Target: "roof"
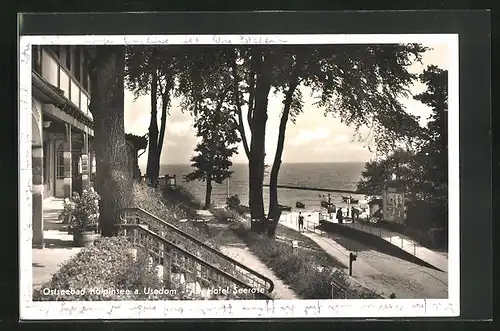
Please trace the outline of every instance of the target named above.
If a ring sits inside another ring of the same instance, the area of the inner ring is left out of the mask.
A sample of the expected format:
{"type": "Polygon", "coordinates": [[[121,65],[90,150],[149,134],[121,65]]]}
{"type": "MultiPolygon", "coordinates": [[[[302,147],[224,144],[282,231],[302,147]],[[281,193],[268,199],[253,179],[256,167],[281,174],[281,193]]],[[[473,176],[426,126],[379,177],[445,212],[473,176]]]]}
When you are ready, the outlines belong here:
{"type": "Polygon", "coordinates": [[[383,200],[381,196],[371,196],[366,199],[366,200],[368,204],[376,203],[380,203],[383,200]]]}
{"type": "Polygon", "coordinates": [[[144,149],[147,147],[148,141],[146,137],[144,136],[139,136],[131,134],[126,134],[125,136],[126,140],[127,140],[133,143],[134,146],[137,150],[144,149]]]}

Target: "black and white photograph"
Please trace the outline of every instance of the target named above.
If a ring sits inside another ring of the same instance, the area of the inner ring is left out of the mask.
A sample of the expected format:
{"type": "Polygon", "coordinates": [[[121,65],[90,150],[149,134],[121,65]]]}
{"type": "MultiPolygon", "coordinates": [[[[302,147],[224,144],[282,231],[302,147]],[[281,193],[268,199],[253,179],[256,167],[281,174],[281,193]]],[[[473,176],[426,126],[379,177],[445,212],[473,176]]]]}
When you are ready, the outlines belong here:
{"type": "Polygon", "coordinates": [[[20,143],[21,315],[28,319],[157,318],[277,317],[387,316],[453,316],[459,313],[458,110],[458,36],[450,34],[406,35],[314,35],[22,36],[20,43],[20,143]],[[431,308],[445,305],[454,309],[431,308]]]}

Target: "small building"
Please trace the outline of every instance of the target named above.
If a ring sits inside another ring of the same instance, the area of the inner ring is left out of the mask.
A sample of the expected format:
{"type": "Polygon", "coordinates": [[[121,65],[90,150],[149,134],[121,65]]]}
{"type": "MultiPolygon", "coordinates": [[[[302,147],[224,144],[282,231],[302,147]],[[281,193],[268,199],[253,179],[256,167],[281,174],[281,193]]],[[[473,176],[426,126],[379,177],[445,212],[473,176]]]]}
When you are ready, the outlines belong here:
{"type": "Polygon", "coordinates": [[[369,207],[369,216],[372,217],[377,211],[382,210],[383,206],[383,200],[381,196],[372,196],[366,200],[369,207]]]}
{"type": "Polygon", "coordinates": [[[131,173],[131,177],[139,181],[141,180],[141,173],[140,169],[138,165],[139,151],[146,150],[148,142],[146,136],[139,136],[131,134],[126,134],[127,149],[129,157],[128,156],[129,162],[129,168],[131,173]]]}

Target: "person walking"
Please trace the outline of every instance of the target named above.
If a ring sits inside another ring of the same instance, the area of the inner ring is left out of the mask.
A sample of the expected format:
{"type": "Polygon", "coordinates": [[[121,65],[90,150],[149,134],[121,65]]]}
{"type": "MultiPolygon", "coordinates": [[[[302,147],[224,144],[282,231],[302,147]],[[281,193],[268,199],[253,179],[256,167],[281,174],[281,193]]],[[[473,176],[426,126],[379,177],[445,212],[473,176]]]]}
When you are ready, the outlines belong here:
{"type": "Polygon", "coordinates": [[[301,232],[303,230],[304,218],[301,213],[302,212],[299,212],[298,221],[299,232],[301,232]]]}
{"type": "Polygon", "coordinates": [[[337,219],[339,224],[343,224],[343,218],[342,209],[339,207],[337,211],[336,216],[337,219]]]}

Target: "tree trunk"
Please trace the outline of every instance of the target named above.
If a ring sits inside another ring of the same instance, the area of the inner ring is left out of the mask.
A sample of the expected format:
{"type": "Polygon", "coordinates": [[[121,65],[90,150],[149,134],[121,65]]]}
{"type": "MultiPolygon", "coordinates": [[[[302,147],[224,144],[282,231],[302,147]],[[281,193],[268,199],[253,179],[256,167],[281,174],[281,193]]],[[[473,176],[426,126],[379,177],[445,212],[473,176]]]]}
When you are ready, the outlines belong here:
{"type": "Polygon", "coordinates": [[[207,182],[206,188],[205,205],[204,209],[205,207],[206,210],[210,208],[211,202],[212,184],[212,180],[211,176],[208,176],[207,179],[206,184],[207,182]]]}
{"type": "Polygon", "coordinates": [[[283,152],[285,139],[285,134],[290,112],[291,104],[293,100],[293,95],[299,83],[299,74],[302,62],[297,60],[289,86],[285,96],[283,113],[280,120],[279,132],[276,152],[270,175],[269,192],[269,208],[268,217],[270,221],[268,224],[268,234],[270,237],[274,237],[277,225],[282,211],[279,209],[278,192],[278,176],[282,160],[281,160],[283,152]]]}
{"type": "Polygon", "coordinates": [[[96,46],[96,61],[91,73],[91,110],[94,120],[94,145],[96,161],[96,187],[101,197],[99,222],[101,226],[101,232],[103,236],[111,236],[117,233],[115,226],[119,221],[119,210],[128,207],[131,201],[132,183],[128,167],[128,156],[126,146],[124,124],[124,86],[125,46],[96,46]]]}
{"type": "Polygon", "coordinates": [[[268,218],[273,221],[268,222],[270,228],[268,232],[269,236],[274,236],[275,230],[279,220],[280,214],[278,198],[278,175],[282,162],[281,158],[283,153],[285,138],[286,127],[288,121],[293,94],[297,86],[295,81],[289,88],[286,95],[283,114],[282,114],[280,122],[278,139],[276,152],[270,175],[269,192],[270,196],[268,218]]]}
{"type": "Polygon", "coordinates": [[[269,77],[270,73],[262,62],[260,66],[261,69],[258,76],[255,94],[255,106],[252,119],[252,132],[250,152],[251,154],[251,159],[249,162],[249,203],[251,211],[251,218],[256,221],[251,223],[251,230],[257,232],[264,232],[266,228],[266,219],[264,209],[263,190],[265,147],[265,136],[267,117],[268,96],[271,86],[269,77]]]}
{"type": "Polygon", "coordinates": [[[167,112],[169,107],[170,101],[170,96],[171,82],[167,81],[165,85],[165,89],[162,94],[162,111],[160,123],[160,128],[157,146],[157,154],[155,168],[155,175],[157,179],[159,177],[160,163],[160,159],[164,140],[166,128],[167,112]]]}
{"type": "Polygon", "coordinates": [[[148,180],[150,184],[156,186],[156,184],[158,177],[156,170],[156,165],[158,162],[158,135],[157,112],[157,74],[156,69],[152,72],[151,93],[151,116],[149,129],[148,150],[148,158],[147,162],[146,175],[148,180]]]}

